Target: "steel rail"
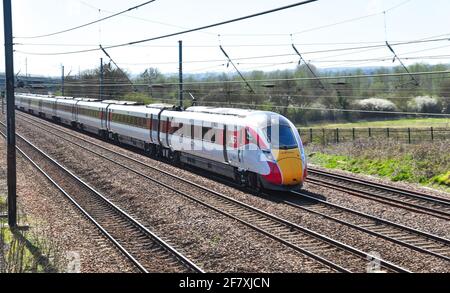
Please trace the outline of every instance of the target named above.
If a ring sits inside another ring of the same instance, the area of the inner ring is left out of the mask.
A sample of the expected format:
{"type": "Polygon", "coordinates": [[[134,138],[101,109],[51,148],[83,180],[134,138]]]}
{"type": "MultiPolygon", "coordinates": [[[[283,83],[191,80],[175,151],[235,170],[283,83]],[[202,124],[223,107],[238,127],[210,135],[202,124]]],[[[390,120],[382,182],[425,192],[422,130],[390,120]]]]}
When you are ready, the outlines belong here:
{"type": "Polygon", "coordinates": [[[405,209],[419,213],[425,214],[447,220],[450,220],[450,204],[445,201],[440,199],[438,200],[424,196],[419,197],[415,195],[407,195],[397,193],[394,189],[379,187],[361,182],[353,178],[347,178],[337,175],[320,171],[320,173],[313,170],[308,169],[309,175],[307,182],[341,191],[355,196],[377,201],[383,203],[400,208],[405,209]],[[343,185],[342,183],[346,183],[355,187],[343,185]],[[362,190],[365,188],[370,188],[372,191],[362,190]],[[383,193],[391,193],[391,195],[383,195],[383,193]],[[361,186],[358,188],[354,185],[361,186]]]}
{"type": "MultiPolygon", "coordinates": [[[[395,243],[402,245],[420,252],[429,254],[442,259],[449,261],[450,257],[440,252],[434,251],[434,249],[441,250],[447,248],[447,251],[450,250],[450,242],[449,240],[433,234],[428,233],[403,225],[386,220],[382,218],[371,215],[352,209],[316,198],[304,192],[293,192],[293,194],[300,195],[308,200],[312,200],[328,207],[353,214],[367,219],[373,221],[374,225],[371,227],[364,227],[345,221],[339,219],[326,213],[322,212],[293,203],[287,200],[282,200],[283,203],[293,207],[298,208],[350,227],[395,243]],[[419,237],[427,242],[420,246],[413,244],[416,239],[397,239],[401,237],[404,238],[405,234],[394,237],[386,235],[392,232],[392,228],[398,230],[403,231],[409,235],[419,237]],[[380,231],[380,228],[387,227],[391,229],[390,231],[380,231]],[[422,246],[430,246],[430,241],[438,247],[431,247],[425,248],[422,246]]],[[[84,139],[74,135],[71,133],[55,127],[49,123],[44,123],[41,119],[26,115],[27,117],[23,116],[23,118],[39,123],[48,127],[62,132],[70,136],[83,140],[84,139]]],[[[86,142],[97,146],[117,155],[123,155],[121,154],[106,148],[91,141],[85,140],[86,142]]],[[[46,132],[47,130],[31,122],[30,123],[46,132]]],[[[140,164],[142,162],[131,159],[135,162],[140,164]]],[[[66,140],[65,138],[57,135],[59,137],[66,140]]],[[[218,177],[217,180],[221,181],[218,177]]]]}
{"type": "MultiPolygon", "coordinates": [[[[90,186],[77,176],[63,166],[21,135],[17,134],[18,139],[19,138],[27,144],[34,150],[71,177],[84,187],[94,194],[110,208],[142,232],[163,249],[170,254],[171,254],[191,272],[203,273],[203,270],[158,236],[151,231],[146,227],[120,208],[90,186]]],[[[108,239],[112,241],[125,256],[133,262],[133,263],[141,272],[148,273],[148,270],[129,252],[99,223],[83,208],[78,204],[74,198],[70,195],[58,184],[21,149],[17,147],[20,153],[29,161],[58,189],[81,211],[83,215],[87,217],[108,239]]],[[[6,137],[6,135],[0,130],[0,136],[6,137]]],[[[6,126],[1,122],[0,122],[1,126],[6,126]]]]}
{"type": "MultiPolygon", "coordinates": [[[[363,184],[366,186],[377,188],[382,190],[387,191],[398,193],[403,195],[425,200],[434,201],[443,204],[450,205],[450,199],[448,199],[441,197],[426,194],[411,190],[408,190],[403,188],[391,186],[385,184],[374,182],[360,178],[355,178],[347,176],[340,174],[332,174],[337,178],[358,184],[363,184]]],[[[314,173],[327,175],[331,173],[321,170],[309,167],[308,171],[314,173]]]]}
{"type": "Polygon", "coordinates": [[[323,200],[310,195],[303,191],[292,191],[291,193],[295,195],[299,195],[303,198],[321,204],[320,207],[311,208],[294,203],[288,200],[281,201],[290,206],[310,212],[319,215],[323,217],[364,232],[384,239],[407,247],[420,252],[429,254],[450,262],[450,240],[445,238],[416,229],[365,213],[323,200]],[[357,225],[330,215],[334,213],[337,211],[343,211],[372,221],[372,223],[361,225],[357,225]],[[330,207],[329,213],[320,211],[321,207],[330,207]],[[422,245],[417,245],[417,239],[427,242],[422,245]],[[420,238],[409,239],[405,236],[414,236],[420,238]],[[447,252],[445,256],[441,251],[447,252]],[[434,244],[434,247],[427,247],[434,244]]]}
{"type": "MultiPolygon", "coordinates": [[[[198,188],[232,204],[240,207],[259,215],[288,227],[290,230],[294,229],[302,232],[322,241],[326,242],[331,245],[350,252],[355,255],[366,259],[373,256],[348,245],[335,240],[321,234],[280,218],[279,217],[256,208],[195,183],[179,177],[170,173],[117,152],[107,148],[98,144],[52,126],[47,126],[95,146],[145,167],[161,173],[191,186],[198,188]]],[[[350,271],[316,254],[302,248],[282,238],[277,236],[273,233],[260,228],[241,218],[211,205],[193,196],[179,190],[169,185],[159,181],[116,161],[77,143],[52,132],[51,134],[56,136],[80,147],[85,150],[95,154],[134,173],[175,192],[213,210],[238,221],[270,237],[321,262],[322,262],[335,269],[342,272],[350,272],[350,271]]],[[[384,266],[392,271],[403,272],[409,272],[409,271],[396,265],[381,259],[376,259],[384,266]]]]}

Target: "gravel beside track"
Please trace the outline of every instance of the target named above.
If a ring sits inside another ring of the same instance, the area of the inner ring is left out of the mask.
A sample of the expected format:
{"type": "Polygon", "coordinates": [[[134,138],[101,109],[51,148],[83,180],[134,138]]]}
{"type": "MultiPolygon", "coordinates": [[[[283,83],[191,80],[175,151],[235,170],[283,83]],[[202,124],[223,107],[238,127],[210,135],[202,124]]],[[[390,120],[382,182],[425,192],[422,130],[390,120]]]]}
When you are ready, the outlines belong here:
{"type": "Polygon", "coordinates": [[[406,226],[402,225],[377,217],[338,205],[329,202],[313,195],[306,191],[292,191],[289,198],[287,195],[283,200],[283,203],[302,210],[306,210],[313,213],[355,229],[407,247],[417,251],[431,255],[450,262],[450,240],[406,226]],[[308,205],[295,202],[299,195],[311,203],[308,205]]]}
{"type": "MultiPolygon", "coordinates": [[[[80,272],[91,273],[136,272],[134,267],[98,230],[93,224],[80,214],[78,210],[38,171],[26,160],[18,154],[17,165],[17,185],[19,216],[21,223],[29,226],[29,235],[39,235],[41,241],[47,241],[52,248],[57,250],[58,255],[63,258],[58,263],[63,267],[55,267],[59,271],[66,271],[68,263],[78,254],[80,262],[80,272]]],[[[6,186],[6,147],[4,138],[0,138],[0,179],[6,186]]]]}
{"type": "MultiPolygon", "coordinates": [[[[151,164],[189,179],[197,183],[227,194],[228,195],[252,205],[270,212],[319,232],[365,251],[374,251],[380,253],[382,258],[403,266],[415,271],[448,271],[448,263],[443,262],[430,257],[380,239],[378,237],[370,236],[364,233],[355,231],[332,221],[326,220],[319,216],[312,215],[294,208],[265,199],[259,198],[229,187],[166,164],[153,160],[117,147],[112,145],[100,142],[91,138],[86,138],[107,146],[112,149],[116,150],[135,158],[151,164]]],[[[117,179],[127,175],[121,170],[117,170],[117,179]]],[[[97,175],[103,171],[95,172],[86,172],[87,176],[97,175]]],[[[328,196],[334,192],[327,190],[324,194],[328,196]]],[[[72,150],[72,147],[62,145],[60,147],[72,150]]],[[[362,201],[358,205],[367,205],[367,202],[362,201]]],[[[76,161],[68,163],[76,165],[76,161]]],[[[358,210],[361,206],[353,206],[358,210]]],[[[61,160],[66,160],[62,154],[61,160]]],[[[372,211],[373,205],[368,207],[372,211]]],[[[400,222],[405,218],[401,217],[400,222]]],[[[182,205],[184,209],[187,205],[182,205]]],[[[388,214],[388,219],[392,220],[388,214]]],[[[107,173],[112,171],[105,170],[107,173]]],[[[84,135],[76,134],[85,137],[84,135]]]]}
{"type": "Polygon", "coordinates": [[[356,209],[369,214],[414,228],[423,231],[443,237],[450,240],[450,229],[449,222],[443,219],[435,218],[431,216],[413,212],[399,208],[389,206],[388,204],[382,204],[371,200],[355,197],[344,192],[335,190],[329,188],[306,183],[305,188],[313,194],[326,194],[326,200],[330,202],[351,208],[356,209]]]}
{"type": "Polygon", "coordinates": [[[361,179],[376,183],[387,185],[399,188],[421,193],[426,194],[432,196],[439,197],[450,201],[450,193],[443,190],[439,190],[434,188],[429,187],[420,185],[416,183],[412,183],[404,182],[400,181],[396,182],[384,178],[362,174],[357,174],[342,170],[336,169],[328,169],[315,165],[311,164],[309,165],[315,169],[320,170],[327,172],[331,171],[336,174],[346,176],[353,177],[356,179],[361,179]]]}
{"type": "Polygon", "coordinates": [[[143,272],[202,272],[199,268],[189,260],[161,240],[155,235],[118,208],[110,202],[101,194],[96,191],[82,181],[29,142],[25,140],[19,135],[18,138],[19,152],[25,152],[29,161],[42,171],[42,173],[57,184],[61,190],[80,210],[84,214],[92,220],[107,237],[111,239],[122,252],[143,272]]]}
{"type": "Polygon", "coordinates": [[[341,190],[352,195],[369,199],[412,211],[429,215],[450,221],[450,202],[449,200],[420,193],[413,193],[412,191],[395,189],[395,188],[375,184],[369,181],[364,181],[358,180],[353,177],[345,176],[315,169],[310,168],[309,173],[308,182],[321,186],[332,188],[337,190],[341,190]]]}

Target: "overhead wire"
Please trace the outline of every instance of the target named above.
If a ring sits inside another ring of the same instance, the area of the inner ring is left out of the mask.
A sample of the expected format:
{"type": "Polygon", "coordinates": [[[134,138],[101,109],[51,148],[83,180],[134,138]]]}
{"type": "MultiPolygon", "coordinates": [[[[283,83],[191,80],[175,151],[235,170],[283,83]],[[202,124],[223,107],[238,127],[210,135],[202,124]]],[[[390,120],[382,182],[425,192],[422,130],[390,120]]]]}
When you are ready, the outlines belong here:
{"type": "MultiPolygon", "coordinates": [[[[383,13],[384,17],[385,37],[385,43],[387,47],[392,53],[394,56],[393,61],[391,62],[395,62],[395,60],[398,60],[401,65],[404,69],[410,76],[412,81],[414,82],[415,86],[419,86],[420,84],[418,80],[412,75],[411,76],[410,72],[401,59],[396,52],[389,43],[388,40],[387,20],[387,12],[389,12],[389,10],[385,10],[383,13]]],[[[406,1],[404,2],[408,2],[410,1],[406,1]]]]}
{"type": "MultiPolygon", "coordinates": [[[[378,45],[372,45],[351,47],[320,50],[304,52],[303,54],[316,54],[330,52],[335,52],[357,50],[368,49],[372,49],[386,47],[385,43],[378,45]]],[[[28,52],[19,50],[15,50],[15,52],[30,55],[45,55],[49,56],[64,55],[68,55],[72,54],[92,52],[100,50],[98,47],[94,49],[90,49],[74,51],[62,52],[44,53],[28,52]]],[[[450,38],[435,38],[437,39],[420,40],[416,40],[394,43],[389,44],[392,46],[399,46],[415,44],[419,44],[435,42],[450,41],[450,38]]],[[[244,59],[276,57],[285,56],[294,56],[297,54],[280,54],[276,55],[271,55],[256,57],[252,57],[234,58],[234,60],[240,60],[244,59]]],[[[105,49],[115,48],[119,47],[126,46],[128,44],[123,45],[104,46],[105,49]]],[[[132,46],[135,43],[127,43],[132,46]]],[[[217,59],[212,61],[218,61],[217,59]]],[[[153,39],[160,38],[157,37],[153,39]]]]}
{"type": "MultiPolygon", "coordinates": [[[[161,25],[178,28],[181,29],[188,29],[187,27],[171,24],[159,21],[149,19],[141,17],[131,15],[123,14],[122,17],[126,17],[128,18],[142,21],[161,25]]],[[[96,7],[81,0],[77,0],[84,5],[93,9],[97,11],[100,11],[112,14],[115,13],[108,10],[96,7]]],[[[208,32],[204,31],[201,31],[201,33],[212,35],[217,35],[217,33],[208,32]]]]}
{"type": "MultiPolygon", "coordinates": [[[[220,22],[182,31],[159,36],[121,44],[106,46],[103,48],[108,49],[134,45],[151,41],[162,39],[185,34],[210,28],[220,26],[227,24],[238,22],[244,20],[261,16],[292,8],[318,1],[319,0],[307,0],[288,5],[268,10],[257,13],[220,22]]],[[[53,53],[54,55],[58,55],[83,53],[92,52],[100,50],[99,47],[95,49],[90,49],[68,52],[53,53]]]]}
{"type": "MultiPolygon", "coordinates": [[[[343,42],[326,42],[304,43],[295,43],[296,46],[333,46],[371,44],[379,44],[381,45],[385,43],[384,39],[383,41],[365,41],[343,42]]],[[[96,46],[99,44],[61,43],[26,43],[22,42],[20,43],[16,43],[13,45],[20,46],[52,46],[59,47],[57,46],[66,47],[83,47],[96,46]]],[[[227,42],[227,47],[286,47],[291,45],[291,43],[269,43],[261,44],[263,43],[249,44],[228,44],[227,42]]],[[[149,45],[137,45],[134,47],[143,47],[148,48],[152,47],[159,48],[178,48],[178,45],[172,44],[153,44],[149,45]]],[[[216,48],[218,45],[199,45],[201,44],[192,45],[186,44],[182,47],[189,48],[216,48]]],[[[442,37],[450,34],[444,34],[442,35],[428,37],[425,39],[433,39],[438,37],[442,37]]],[[[400,43],[408,41],[406,40],[398,40],[390,42],[396,42],[400,43]]],[[[105,44],[106,47],[112,44],[105,44]]]]}
{"type": "Polygon", "coordinates": [[[51,33],[41,35],[31,36],[20,36],[14,38],[16,39],[31,39],[42,38],[61,34],[73,31],[82,28],[101,22],[112,18],[130,11],[135,10],[142,7],[147,5],[156,1],[157,0],[150,0],[138,5],[134,6],[122,11],[116,13],[112,15],[95,20],[87,23],[59,31],[51,33]]]}
{"type": "MultiPolygon", "coordinates": [[[[398,8],[413,0],[407,0],[397,5],[383,11],[380,11],[375,13],[371,13],[366,15],[348,19],[337,22],[319,26],[291,33],[291,34],[295,35],[301,34],[314,31],[320,30],[326,28],[335,26],[347,23],[353,22],[372,17],[380,15],[386,11],[390,11],[398,8]]],[[[252,36],[289,36],[290,34],[278,34],[274,33],[274,34],[270,33],[254,34],[249,33],[251,34],[223,34],[224,37],[230,36],[234,37],[239,36],[245,37],[252,36]]]]}
{"type": "Polygon", "coordinates": [[[325,90],[325,86],[317,75],[312,69],[310,65],[305,61],[303,57],[300,53],[296,46],[292,43],[292,47],[296,53],[300,58],[300,60],[298,64],[300,67],[301,62],[303,61],[311,74],[314,76],[319,83],[320,87],[324,90],[325,90]]]}
{"type": "Polygon", "coordinates": [[[127,81],[132,85],[134,90],[137,91],[135,87],[134,88],[134,83],[132,82],[128,76],[117,64],[108,53],[102,46],[103,45],[99,45],[101,50],[103,51],[103,52],[110,60],[116,67],[126,78],[127,81]]]}
{"type": "MultiPolygon", "coordinates": [[[[76,87],[93,86],[99,86],[101,85],[98,79],[73,79],[69,80],[66,80],[66,84],[76,87]]],[[[240,84],[231,78],[227,80],[222,80],[215,83],[208,81],[193,82],[189,82],[185,85],[198,86],[202,86],[206,88],[209,86],[215,86],[215,84],[223,84],[232,82],[238,84],[240,84]]],[[[106,86],[124,87],[129,86],[126,79],[107,79],[111,83],[102,84],[106,86]]],[[[153,82],[152,84],[159,87],[172,87],[178,86],[178,83],[172,82],[170,80],[165,81],[153,82]]],[[[350,87],[347,89],[344,88],[339,91],[346,92],[351,92],[354,90],[363,90],[365,89],[360,89],[358,84],[350,84],[350,87]]],[[[387,87],[383,88],[367,89],[368,91],[375,92],[386,92],[392,89],[387,85],[387,87]]],[[[445,77],[443,76],[430,76],[427,80],[435,80],[450,79],[450,76],[445,77]]],[[[52,83],[37,83],[44,86],[54,86],[60,84],[60,80],[56,80],[52,83]]],[[[305,84],[304,84],[300,86],[302,90],[315,89],[317,87],[305,84]]],[[[149,84],[146,82],[144,83],[136,81],[134,84],[136,86],[146,86],[149,84]]],[[[268,80],[257,80],[259,82],[253,81],[257,86],[264,87],[264,84],[258,84],[261,82],[265,82],[268,80]]],[[[400,94],[403,91],[408,93],[411,89],[403,89],[399,88],[398,91],[400,94]]],[[[271,89],[270,92],[273,93],[277,93],[276,90],[271,89]]],[[[414,88],[414,90],[426,89],[422,87],[423,88],[414,88]]],[[[287,81],[285,80],[281,80],[280,82],[287,81]]],[[[275,81],[275,87],[279,90],[276,85],[275,81]]]]}
{"type": "Polygon", "coordinates": [[[250,92],[255,93],[254,89],[251,86],[247,81],[245,77],[243,75],[239,70],[233,61],[229,56],[225,50],[224,49],[222,45],[219,45],[220,49],[228,60],[228,62],[232,64],[232,65],[238,74],[245,83],[250,92]]]}
{"type": "MultiPolygon", "coordinates": [[[[188,89],[185,91],[192,91],[197,94],[222,95],[232,96],[237,97],[248,97],[250,96],[263,98],[263,95],[269,95],[272,102],[276,101],[275,98],[280,98],[288,96],[292,98],[302,98],[305,100],[315,100],[315,96],[312,94],[307,95],[295,94],[287,92],[275,92],[277,93],[267,92],[258,94],[244,93],[238,93],[230,92],[222,90],[213,92],[209,91],[201,91],[194,89],[188,89]]],[[[72,95],[79,96],[87,93],[91,93],[98,96],[98,91],[94,88],[89,91],[89,87],[84,89],[79,88],[77,89],[71,88],[69,96],[72,95]]],[[[359,101],[372,98],[380,98],[375,95],[373,96],[364,97],[357,95],[353,95],[345,94],[345,98],[351,100],[359,101]]],[[[380,97],[388,100],[411,100],[411,96],[395,96],[386,98],[380,97]]],[[[326,96],[320,96],[323,98],[338,98],[332,95],[326,96]]],[[[450,97],[442,97],[441,100],[450,100],[450,97]]],[[[153,88],[152,91],[158,93],[158,89],[153,88]]],[[[146,88],[150,90],[151,86],[146,88]]],[[[176,100],[176,97],[171,99],[176,100]]],[[[54,85],[57,87],[59,85],[54,85]]],[[[164,89],[161,90],[164,91],[164,89]]]]}
{"type": "Polygon", "coordinates": [[[202,101],[202,103],[207,104],[217,104],[228,105],[241,106],[261,108],[269,107],[281,109],[292,109],[307,110],[326,111],[339,112],[362,113],[384,114],[401,115],[428,116],[443,117],[450,117],[450,114],[436,113],[429,113],[411,112],[389,111],[362,110],[354,109],[325,108],[317,107],[290,106],[274,105],[261,105],[244,103],[240,103],[214,102],[202,101]]]}
{"type": "MultiPolygon", "coordinates": [[[[384,77],[400,77],[412,75],[417,76],[423,76],[445,74],[450,74],[450,70],[442,70],[438,71],[419,72],[403,73],[395,73],[373,74],[365,74],[361,75],[357,74],[353,75],[322,76],[321,79],[324,80],[351,79],[369,78],[384,77]]],[[[271,82],[294,81],[302,81],[315,80],[315,78],[305,77],[296,77],[292,78],[277,78],[267,79],[247,80],[247,82],[256,83],[271,82]]],[[[198,81],[184,82],[185,85],[208,84],[231,83],[235,83],[237,84],[246,82],[239,80],[223,80],[219,81],[215,80],[216,81],[198,81]]],[[[179,85],[178,81],[177,83],[165,83],[155,84],[153,85],[172,86],[179,85]]],[[[105,84],[105,86],[127,86],[130,84],[105,84]]],[[[145,85],[147,84],[135,84],[135,86],[145,85]]]]}
{"type": "MultiPolygon", "coordinates": [[[[261,56],[257,57],[249,57],[237,58],[234,60],[244,60],[260,58],[265,58],[265,56],[261,56]]],[[[310,52],[306,54],[320,53],[325,52],[324,50],[323,50],[322,51],[310,52]]],[[[426,40],[426,39],[422,41],[417,41],[417,43],[422,42],[437,41],[435,40],[426,40]]],[[[119,46],[117,45],[113,45],[110,47],[106,47],[109,48],[113,48],[119,46]]],[[[291,56],[294,54],[285,54],[282,56],[291,56]]],[[[444,74],[449,72],[443,71],[440,72],[444,74]]],[[[398,45],[403,45],[401,44],[392,44],[393,46],[398,45]]],[[[411,0],[407,1],[404,1],[404,3],[410,2],[411,0]]],[[[282,55],[271,55],[278,57],[282,55]]],[[[224,61],[222,60],[216,60],[213,62],[220,61],[224,61]]],[[[148,39],[144,41],[154,40],[152,39],[148,39]]],[[[386,45],[384,45],[379,45],[379,47],[382,47],[386,45]]],[[[448,38],[444,38],[446,39],[440,39],[443,40],[448,40],[448,38]]],[[[133,43],[128,43],[127,45],[132,44],[135,42],[131,42],[133,43]]],[[[411,42],[406,42],[402,44],[406,43],[411,44],[411,42]]],[[[197,61],[200,62],[208,62],[206,61],[197,61]]],[[[314,2],[312,1],[304,1],[307,2],[314,2]]],[[[348,49],[351,50],[355,50],[353,47],[352,49],[348,49]]],[[[403,4],[399,4],[398,6],[399,6],[403,4]]],[[[441,35],[439,36],[443,36],[445,35],[441,35]]],[[[343,77],[339,77],[337,78],[341,78],[343,77]]],[[[339,50],[341,49],[336,49],[339,50]]],[[[370,61],[372,60],[367,60],[370,61]]],[[[196,61],[191,61],[194,62],[196,61]]],[[[207,61],[210,62],[212,61],[207,61]]],[[[125,63],[120,63],[123,64],[125,63]]],[[[258,82],[260,81],[255,81],[258,82]]]]}

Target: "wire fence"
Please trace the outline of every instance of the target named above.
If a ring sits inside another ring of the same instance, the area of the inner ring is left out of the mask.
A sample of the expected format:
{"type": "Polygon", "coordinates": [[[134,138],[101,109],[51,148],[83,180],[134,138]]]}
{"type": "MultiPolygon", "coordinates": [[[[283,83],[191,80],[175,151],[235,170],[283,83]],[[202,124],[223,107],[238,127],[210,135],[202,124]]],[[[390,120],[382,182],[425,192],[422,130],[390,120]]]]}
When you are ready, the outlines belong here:
{"type": "Polygon", "coordinates": [[[298,129],[304,144],[315,143],[324,145],[329,144],[348,142],[355,141],[361,139],[389,139],[411,144],[425,141],[444,140],[450,140],[450,128],[442,127],[430,127],[428,128],[337,128],[333,129],[319,128],[300,128],[298,129]]]}

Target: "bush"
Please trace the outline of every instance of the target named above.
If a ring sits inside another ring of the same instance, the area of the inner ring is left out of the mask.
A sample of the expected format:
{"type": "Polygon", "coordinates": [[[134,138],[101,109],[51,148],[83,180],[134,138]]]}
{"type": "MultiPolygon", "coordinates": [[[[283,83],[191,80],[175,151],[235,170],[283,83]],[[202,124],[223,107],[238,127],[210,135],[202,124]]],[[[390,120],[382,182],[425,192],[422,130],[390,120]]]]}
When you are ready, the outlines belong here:
{"type": "Polygon", "coordinates": [[[371,111],[397,111],[397,107],[394,103],[390,101],[385,99],[375,98],[368,98],[370,99],[366,99],[358,101],[356,103],[360,110],[371,111]]]}
{"type": "Polygon", "coordinates": [[[419,96],[409,101],[407,105],[408,111],[414,112],[425,113],[441,113],[442,111],[442,103],[436,99],[426,96],[419,96]]]}
{"type": "Polygon", "coordinates": [[[449,114],[450,114],[450,98],[448,97],[443,97],[442,99],[441,97],[442,109],[442,113],[449,114]]]}
{"type": "MultiPolygon", "coordinates": [[[[394,103],[390,101],[385,99],[375,98],[368,98],[370,99],[365,99],[354,102],[352,106],[354,110],[355,109],[363,111],[376,111],[389,112],[393,112],[397,111],[397,107],[394,103]]],[[[378,118],[386,116],[384,114],[370,113],[362,113],[360,114],[361,118],[378,118]]]]}
{"type": "Polygon", "coordinates": [[[148,95],[144,93],[136,92],[132,92],[134,93],[129,93],[125,95],[120,99],[122,100],[139,102],[146,104],[151,104],[153,101],[153,99],[148,95]]]}

